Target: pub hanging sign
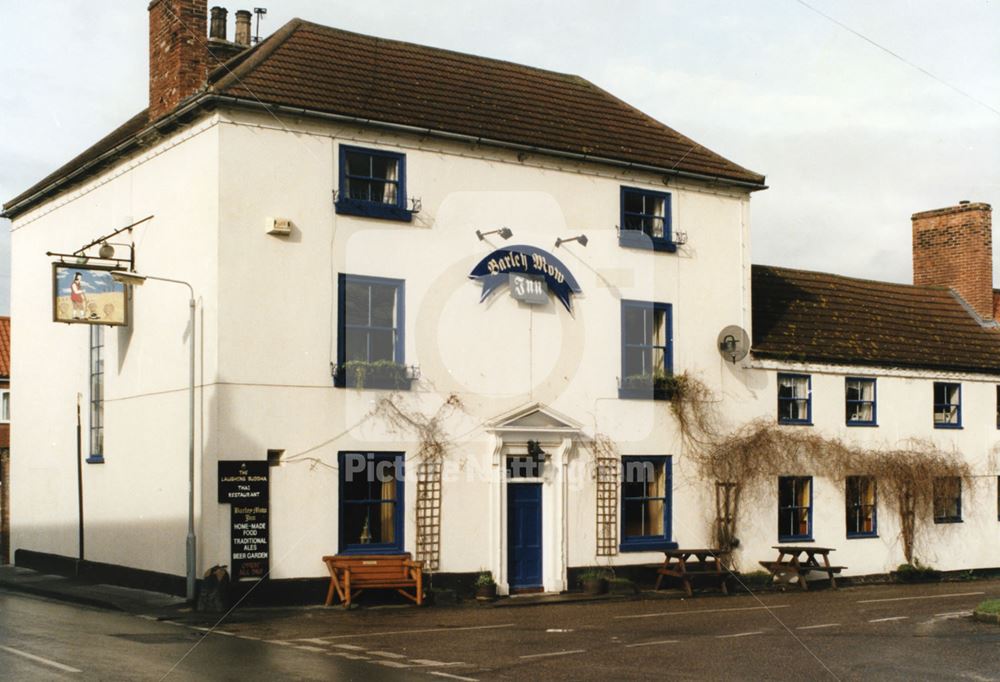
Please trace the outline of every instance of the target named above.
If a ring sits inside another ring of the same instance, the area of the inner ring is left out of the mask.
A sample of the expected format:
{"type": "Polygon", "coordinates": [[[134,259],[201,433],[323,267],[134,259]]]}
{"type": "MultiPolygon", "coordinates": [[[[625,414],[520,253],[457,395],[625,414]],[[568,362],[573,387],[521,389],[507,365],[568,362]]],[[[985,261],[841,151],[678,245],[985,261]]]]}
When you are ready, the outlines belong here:
{"type": "Polygon", "coordinates": [[[481,302],[497,289],[506,284],[510,287],[512,297],[529,304],[539,304],[547,301],[546,289],[556,297],[568,311],[572,312],[571,296],[582,292],[578,283],[563,263],[553,255],[539,248],[527,245],[516,245],[494,251],[481,260],[468,276],[483,283],[481,302]]]}

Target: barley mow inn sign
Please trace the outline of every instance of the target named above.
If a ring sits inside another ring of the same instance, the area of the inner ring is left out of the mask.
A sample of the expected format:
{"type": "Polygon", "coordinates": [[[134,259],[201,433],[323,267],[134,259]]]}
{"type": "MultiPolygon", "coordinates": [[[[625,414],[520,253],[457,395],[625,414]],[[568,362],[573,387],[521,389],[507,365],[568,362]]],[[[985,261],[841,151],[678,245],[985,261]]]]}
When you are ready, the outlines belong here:
{"type": "Polygon", "coordinates": [[[269,572],[269,470],[267,461],[219,461],[218,466],[218,503],[231,505],[231,574],[234,580],[265,578],[269,572]]]}
{"type": "Polygon", "coordinates": [[[483,283],[481,301],[505,284],[509,285],[512,298],[530,304],[544,304],[548,299],[548,292],[552,294],[572,313],[571,295],[581,293],[581,288],[573,276],[562,262],[552,254],[536,247],[525,245],[516,245],[494,251],[481,260],[468,276],[483,283]]]}

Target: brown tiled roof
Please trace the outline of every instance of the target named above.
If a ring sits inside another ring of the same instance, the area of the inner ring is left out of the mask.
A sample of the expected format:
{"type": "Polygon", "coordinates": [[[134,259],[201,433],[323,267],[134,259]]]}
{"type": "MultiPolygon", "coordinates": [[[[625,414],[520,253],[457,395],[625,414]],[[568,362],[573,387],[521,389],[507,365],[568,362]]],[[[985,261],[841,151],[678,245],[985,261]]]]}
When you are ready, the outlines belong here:
{"type": "MultiPolygon", "coordinates": [[[[765,178],[728,160],[653,119],[582,78],[487,58],[353,33],[294,19],[253,49],[235,57],[211,73],[206,94],[239,98],[248,103],[280,105],[447,134],[456,134],[483,140],[644,166],[763,187],[765,178]]],[[[28,207],[18,205],[60,178],[104,154],[150,124],[145,110],[76,158],[4,206],[19,212],[28,207]]]]}
{"type": "Polygon", "coordinates": [[[780,360],[1000,374],[1000,331],[982,326],[948,288],[899,284],[858,279],[823,273],[756,265],[752,268],[753,350],[754,357],[780,360]]]}
{"type": "Polygon", "coordinates": [[[0,317],[0,377],[10,378],[10,362],[11,332],[10,317],[0,317]]]}

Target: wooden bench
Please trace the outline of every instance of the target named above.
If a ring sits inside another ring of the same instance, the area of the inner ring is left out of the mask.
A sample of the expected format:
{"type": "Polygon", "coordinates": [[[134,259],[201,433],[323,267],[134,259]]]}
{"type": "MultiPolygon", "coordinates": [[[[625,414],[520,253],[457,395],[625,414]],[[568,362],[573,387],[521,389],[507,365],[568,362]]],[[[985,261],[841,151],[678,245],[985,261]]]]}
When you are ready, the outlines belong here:
{"type": "Polygon", "coordinates": [[[664,551],[665,561],[657,570],[658,575],[655,589],[659,590],[664,577],[670,577],[678,579],[681,583],[688,597],[693,596],[693,582],[696,578],[707,577],[716,582],[724,594],[728,594],[725,565],[729,558],[729,552],[717,549],[673,549],[664,551]]]}
{"type": "Polygon", "coordinates": [[[365,589],[396,589],[400,594],[422,606],[423,593],[422,562],[412,561],[409,553],[401,555],[335,555],[322,557],[331,577],[325,605],[330,606],[336,593],[346,608],[365,589]]]}
{"type": "Polygon", "coordinates": [[[827,574],[831,582],[831,586],[836,588],[835,575],[846,569],[846,566],[826,566],[822,565],[816,566],[800,564],[790,561],[759,561],[760,565],[770,572],[773,577],[780,580],[784,574],[797,577],[801,588],[807,591],[806,574],[813,572],[819,572],[827,574]]]}

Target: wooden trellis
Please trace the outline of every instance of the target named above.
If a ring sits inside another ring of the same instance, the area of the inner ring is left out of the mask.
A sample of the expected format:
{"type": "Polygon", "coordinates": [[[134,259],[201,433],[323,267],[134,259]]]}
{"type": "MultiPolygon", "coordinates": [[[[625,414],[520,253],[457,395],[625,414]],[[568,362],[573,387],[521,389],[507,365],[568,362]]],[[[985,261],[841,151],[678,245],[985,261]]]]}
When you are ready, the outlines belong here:
{"type": "Polygon", "coordinates": [[[442,478],[442,463],[438,461],[423,461],[417,466],[416,517],[417,523],[416,546],[416,560],[425,562],[423,568],[425,572],[433,572],[438,568],[440,557],[442,478]]]}
{"type": "Polygon", "coordinates": [[[618,512],[619,508],[618,499],[619,489],[620,459],[613,457],[598,457],[595,464],[596,472],[597,508],[596,524],[597,556],[615,556],[618,552],[618,531],[619,519],[618,512]]]}

